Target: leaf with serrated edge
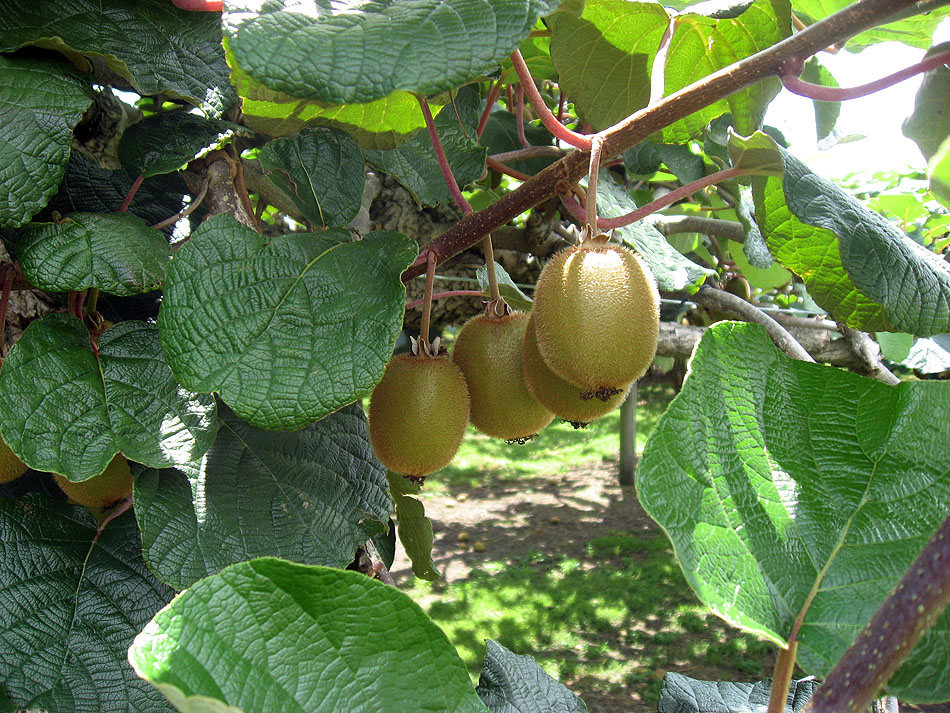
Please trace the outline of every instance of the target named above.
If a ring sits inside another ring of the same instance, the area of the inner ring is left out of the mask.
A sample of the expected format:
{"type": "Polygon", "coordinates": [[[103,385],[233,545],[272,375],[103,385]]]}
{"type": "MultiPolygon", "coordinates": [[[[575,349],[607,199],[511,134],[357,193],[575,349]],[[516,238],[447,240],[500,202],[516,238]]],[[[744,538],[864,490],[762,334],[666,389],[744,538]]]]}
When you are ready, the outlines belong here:
{"type": "Polygon", "coordinates": [[[89,91],[71,68],[64,64],[44,60],[10,59],[0,56],[0,113],[3,117],[0,130],[0,226],[17,227],[25,223],[45,205],[56,190],[64,175],[69,157],[73,128],[91,102],[89,91]]]}
{"type": "Polygon", "coordinates": [[[345,133],[334,128],[322,127],[305,130],[293,137],[276,139],[267,143],[262,149],[260,155],[261,166],[272,182],[286,194],[313,225],[331,227],[342,227],[348,224],[359,212],[365,179],[362,154],[355,140],[345,133]]]}
{"type": "Polygon", "coordinates": [[[803,279],[811,296],[822,309],[850,326],[867,331],[901,331],[924,336],[950,330],[950,264],[908,237],[880,214],[868,209],[836,185],[818,176],[760,131],[747,138],[730,137],[730,152],[753,146],[773,151],[785,167],[783,177],[753,177],[753,188],[757,222],[775,259],[803,279]]]}
{"type": "Polygon", "coordinates": [[[97,523],[86,509],[32,493],[19,500],[0,498],[0,604],[0,679],[7,695],[21,708],[40,708],[53,713],[126,713],[130,711],[172,713],[174,709],[136,676],[127,661],[127,648],[147,621],[170,600],[174,592],[153,578],[144,565],[135,521],[130,512],[109,523],[96,542],[97,523]]]}
{"type": "Polygon", "coordinates": [[[421,500],[413,496],[419,494],[421,485],[397,473],[387,471],[390,492],[395,506],[398,525],[398,536],[409,559],[415,576],[428,581],[434,581],[442,577],[432,557],[433,531],[431,521],[425,516],[425,507],[421,500]]]}
{"type": "MultiPolygon", "coordinates": [[[[366,151],[366,161],[380,171],[394,176],[413,193],[414,197],[423,205],[433,205],[452,202],[452,198],[433,152],[432,143],[428,132],[421,132],[401,146],[389,151],[366,151]]],[[[476,87],[467,87],[459,91],[455,100],[455,109],[443,110],[435,120],[435,126],[454,177],[461,188],[477,180],[484,173],[487,148],[475,144],[475,132],[480,112],[480,101],[476,87]]]]}
{"type": "MultiPolygon", "coordinates": [[[[638,467],[638,500],[669,535],[688,582],[706,606],[730,622],[784,646],[798,616],[804,621],[799,632],[798,662],[806,672],[823,677],[847,648],[943,520],[950,497],[950,443],[945,432],[950,416],[950,382],[906,382],[896,387],[830,367],[789,359],[775,348],[760,325],[723,322],[707,330],[692,359],[686,383],[657,424],[638,467]]],[[[904,700],[937,701],[950,697],[950,650],[942,643],[950,633],[950,612],[942,614],[889,684],[890,692],[904,700]]]]}
{"type": "Polygon", "coordinates": [[[554,711],[558,713],[587,713],[588,709],[582,700],[563,685],[548,675],[531,656],[515,654],[494,640],[487,640],[487,650],[476,692],[492,713],[548,713],[554,711]]]}
{"type": "Polygon", "coordinates": [[[338,104],[370,102],[400,90],[426,95],[449,90],[494,70],[527,36],[540,16],[556,11],[560,0],[495,0],[475,3],[456,0],[381,0],[340,13],[317,1],[278,0],[274,2],[227,2],[224,22],[230,50],[239,69],[261,84],[296,97],[338,104]]]}
{"type": "Polygon", "coordinates": [[[56,312],[32,323],[7,355],[0,373],[0,397],[6,405],[0,412],[0,429],[6,442],[23,461],[36,470],[59,473],[77,482],[100,474],[119,451],[131,460],[158,467],[195,463],[213,442],[216,431],[215,404],[211,398],[186,392],[176,381],[162,353],[155,324],[127,320],[109,328],[99,337],[98,355],[93,352],[87,330],[78,319],[56,312]]]}
{"type": "Polygon", "coordinates": [[[162,93],[192,101],[209,114],[219,115],[235,101],[235,95],[228,81],[228,69],[221,47],[220,15],[213,13],[197,13],[180,10],[166,0],[142,0],[132,3],[121,0],[64,0],[56,4],[55,12],[38,12],[35,3],[9,3],[0,17],[0,51],[11,51],[28,44],[59,52],[81,67],[103,67],[129,81],[140,94],[162,93]]]}
{"type": "Polygon", "coordinates": [[[365,417],[358,405],[350,405],[298,431],[277,433],[254,428],[222,406],[218,438],[197,469],[136,469],[135,511],[142,533],[146,561],[157,577],[179,590],[230,565],[261,556],[275,556],[302,563],[342,567],[351,562],[356,546],[383,530],[392,509],[383,467],[378,463],[369,444],[365,417]]]}
{"type": "Polygon", "coordinates": [[[138,675],[155,685],[182,710],[190,710],[195,698],[207,705],[251,711],[317,711],[324,713],[484,713],[485,709],[472,688],[466,668],[447,638],[412,599],[395,588],[356,572],[295,564],[272,558],[262,558],[232,566],[197,583],[177,597],[147,625],[129,650],[129,660],[138,675]]]}
{"type": "MultiPolygon", "coordinates": [[[[614,234],[624,243],[634,247],[647,264],[656,279],[659,289],[665,291],[674,291],[699,287],[707,277],[716,273],[693,262],[678,252],[656,228],[642,220],[615,230],[614,234]]],[[[597,203],[599,216],[603,218],[620,217],[638,208],[632,197],[604,171],[600,172],[597,187],[597,203]]]]}
{"type": "MultiPolygon", "coordinates": [[[[740,713],[748,711],[767,710],[769,703],[772,681],[746,683],[696,680],[675,672],[668,672],[664,678],[657,713],[740,713]]],[[[814,680],[791,680],[784,713],[801,713],[818,687],[818,682],[814,680]]]]}
{"type": "Polygon", "coordinates": [[[418,254],[417,243],[399,233],[374,231],[355,243],[347,230],[334,229],[312,234],[293,234],[269,237],[257,233],[223,213],[203,223],[173,259],[158,319],[162,343],[176,376],[185,387],[203,393],[215,391],[244,419],[261,428],[291,430],[313,422],[368,393],[381,378],[403,324],[405,289],[399,276],[418,254]]]}
{"type": "Polygon", "coordinates": [[[96,288],[104,292],[121,296],[129,296],[157,289],[164,282],[172,254],[172,248],[162,233],[148,227],[142,218],[125,213],[104,214],[88,213],[72,213],[59,222],[30,224],[20,231],[17,242],[17,254],[23,273],[36,288],[57,292],[96,288]]]}

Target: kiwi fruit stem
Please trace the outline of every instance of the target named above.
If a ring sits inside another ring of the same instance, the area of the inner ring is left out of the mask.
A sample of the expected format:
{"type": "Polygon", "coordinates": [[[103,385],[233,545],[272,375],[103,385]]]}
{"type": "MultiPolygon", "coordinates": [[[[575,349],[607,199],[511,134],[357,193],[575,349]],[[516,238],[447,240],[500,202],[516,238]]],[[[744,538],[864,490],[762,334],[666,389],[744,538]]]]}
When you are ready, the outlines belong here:
{"type": "Polygon", "coordinates": [[[489,285],[489,299],[490,303],[495,303],[501,300],[500,293],[498,286],[493,255],[492,237],[490,233],[483,238],[483,248],[486,264],[486,269],[489,285]]]}
{"type": "Polygon", "coordinates": [[[437,356],[430,352],[429,338],[431,307],[432,303],[436,262],[436,256],[434,252],[430,251],[426,255],[427,266],[426,275],[426,283],[423,302],[420,329],[419,347],[422,352],[431,356],[437,356]]]}

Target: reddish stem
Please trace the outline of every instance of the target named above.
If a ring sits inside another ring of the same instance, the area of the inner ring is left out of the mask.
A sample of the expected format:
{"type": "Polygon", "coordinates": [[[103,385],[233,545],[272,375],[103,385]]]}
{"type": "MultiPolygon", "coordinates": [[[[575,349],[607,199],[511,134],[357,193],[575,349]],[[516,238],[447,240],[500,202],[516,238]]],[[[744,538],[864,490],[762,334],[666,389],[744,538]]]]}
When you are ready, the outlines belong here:
{"type": "Polygon", "coordinates": [[[522,147],[530,149],[531,145],[526,138],[524,127],[524,83],[519,83],[516,95],[516,122],[517,134],[522,147]]]}
{"type": "Polygon", "coordinates": [[[432,251],[426,254],[427,264],[426,283],[423,299],[424,303],[421,321],[419,342],[420,350],[423,354],[429,354],[429,339],[431,307],[433,289],[437,256],[432,251]]]}
{"type": "Polygon", "coordinates": [[[511,55],[512,62],[531,105],[543,125],[556,137],[575,147],[585,149],[590,148],[592,138],[572,131],[563,126],[551,112],[546,105],[536,87],[520,51],[516,50],[511,55]]]}
{"type": "Polygon", "coordinates": [[[502,83],[500,79],[492,85],[487,98],[485,107],[476,130],[476,136],[480,139],[484,130],[493,108],[496,102],[501,89],[502,83]]]}
{"type": "Polygon", "coordinates": [[[779,75],[784,87],[792,93],[819,101],[836,102],[863,97],[894,85],[917,74],[931,70],[950,62],[950,50],[931,56],[911,66],[869,83],[853,87],[829,87],[815,84],[801,80],[797,75],[795,62],[784,65],[779,75]]]}
{"type": "Polygon", "coordinates": [[[436,129],[433,118],[426,99],[420,96],[418,99],[424,118],[437,161],[447,187],[453,199],[463,214],[473,213],[473,209],[463,195],[454,176],[436,129]]]}
{"type": "MultiPolygon", "coordinates": [[[[485,296],[484,291],[466,290],[454,290],[438,293],[434,293],[432,296],[432,300],[448,297],[459,296],[485,296]]],[[[423,304],[425,300],[425,296],[410,302],[406,304],[405,309],[412,309],[423,304]]]]}
{"type": "Polygon", "coordinates": [[[508,167],[504,164],[490,157],[486,157],[486,165],[491,168],[504,174],[525,182],[532,177],[529,175],[508,167]]]}
{"type": "MultiPolygon", "coordinates": [[[[680,187],[661,197],[633,211],[622,216],[611,218],[598,218],[597,223],[597,228],[605,231],[629,225],[650,215],[692,194],[701,189],[730,178],[747,175],[761,175],[763,171],[756,169],[729,168],[709,175],[701,179],[680,187]]],[[[586,222],[587,211],[572,197],[568,195],[562,195],[561,200],[575,218],[582,222],[586,222]]]]}
{"type": "Polygon", "coordinates": [[[144,175],[140,175],[135,180],[123,202],[120,207],[118,212],[122,213],[127,211],[135,195],[144,181],[144,175]]]}

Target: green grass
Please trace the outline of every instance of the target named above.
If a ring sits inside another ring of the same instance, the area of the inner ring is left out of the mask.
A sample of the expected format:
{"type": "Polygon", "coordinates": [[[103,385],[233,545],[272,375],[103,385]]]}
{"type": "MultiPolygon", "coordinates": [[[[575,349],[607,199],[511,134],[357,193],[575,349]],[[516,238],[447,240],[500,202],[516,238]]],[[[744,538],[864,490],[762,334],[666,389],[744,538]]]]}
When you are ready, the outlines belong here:
{"type": "Polygon", "coordinates": [[[747,634],[735,631],[700,606],[686,583],[664,535],[640,536],[618,533],[589,540],[583,558],[550,556],[536,551],[517,563],[484,561],[467,580],[448,586],[417,581],[412,594],[423,601],[431,618],[444,630],[476,679],[485,653],[485,638],[495,639],[516,653],[530,653],[546,671],[583,698],[591,711],[655,711],[663,675],[671,669],[696,678],[755,681],[770,676],[774,660],[774,647],[747,634]]]}
{"type": "MultiPolygon", "coordinates": [[[[461,488],[483,485],[495,481],[517,480],[526,476],[555,475],[587,463],[616,459],[619,446],[619,408],[585,428],[576,429],[570,424],[556,421],[540,432],[538,436],[523,445],[509,444],[504,441],[484,436],[470,427],[457,454],[450,464],[427,480],[426,488],[433,492],[456,492],[461,488]]],[[[673,395],[673,388],[668,382],[643,384],[639,387],[637,422],[637,451],[641,451],[658,418],[673,395]]]]}

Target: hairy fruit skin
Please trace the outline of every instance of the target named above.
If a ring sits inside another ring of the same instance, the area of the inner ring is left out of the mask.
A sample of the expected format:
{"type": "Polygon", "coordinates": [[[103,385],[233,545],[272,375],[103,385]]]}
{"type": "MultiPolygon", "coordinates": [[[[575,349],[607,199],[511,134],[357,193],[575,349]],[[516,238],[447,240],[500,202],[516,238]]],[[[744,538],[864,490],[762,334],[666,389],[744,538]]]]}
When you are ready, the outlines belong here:
{"type": "Polygon", "coordinates": [[[28,466],[20,460],[8,445],[0,437],[0,483],[6,483],[11,482],[19,477],[28,470],[28,466]]]}
{"type": "Polygon", "coordinates": [[[605,415],[621,405],[629,392],[632,384],[628,385],[604,401],[598,398],[582,398],[581,394],[586,389],[565,380],[552,371],[542,357],[537,345],[535,321],[532,316],[528,321],[524,338],[523,349],[524,371],[527,384],[533,396],[556,416],[576,424],[584,424],[589,423],[605,415]]]}
{"type": "Polygon", "coordinates": [[[513,440],[531,437],[553,420],[554,415],[534,398],[528,389],[524,374],[522,355],[522,346],[529,315],[522,312],[514,312],[502,317],[479,315],[468,321],[459,332],[453,352],[453,358],[465,376],[471,396],[471,423],[481,432],[492,437],[513,440]]]}
{"type": "Polygon", "coordinates": [[[117,454],[101,474],[80,482],[73,482],[58,474],[54,475],[56,482],[68,497],[70,501],[87,507],[104,507],[123,499],[132,493],[133,479],[127,459],[121,454],[117,454]]]}
{"type": "Polygon", "coordinates": [[[539,350],[548,366],[562,378],[598,395],[609,395],[621,391],[644,374],[655,356],[659,326],[659,296],[653,275],[641,260],[626,247],[610,245],[595,247],[581,246],[567,249],[556,255],[544,268],[539,278],[535,295],[534,316],[539,350]]]}
{"type": "Polygon", "coordinates": [[[469,395],[465,379],[455,363],[447,356],[432,357],[403,354],[392,359],[387,366],[384,376],[372,393],[369,414],[370,439],[379,460],[390,470],[407,476],[419,478],[442,468],[450,462],[460,446],[469,419],[469,395]]]}

